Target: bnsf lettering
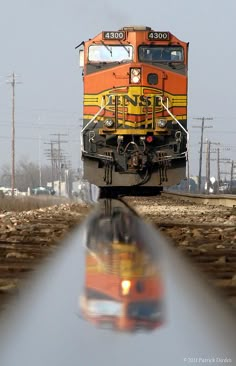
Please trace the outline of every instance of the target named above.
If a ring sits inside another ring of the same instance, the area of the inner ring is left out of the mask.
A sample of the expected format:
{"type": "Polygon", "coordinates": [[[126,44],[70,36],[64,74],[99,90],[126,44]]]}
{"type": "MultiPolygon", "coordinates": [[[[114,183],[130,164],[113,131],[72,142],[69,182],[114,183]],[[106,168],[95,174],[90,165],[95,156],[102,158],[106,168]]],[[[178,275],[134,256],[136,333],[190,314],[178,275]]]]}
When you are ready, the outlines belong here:
{"type": "Polygon", "coordinates": [[[150,106],[151,104],[151,97],[147,97],[143,95],[141,95],[140,98],[139,106],[150,106]]]}
{"type": "Polygon", "coordinates": [[[136,95],[133,95],[134,98],[132,99],[130,96],[126,95],[125,97],[126,105],[130,104],[130,102],[133,106],[137,106],[138,104],[138,97],[140,96],[136,95]]]}
{"type": "MultiPolygon", "coordinates": [[[[122,106],[122,105],[126,106],[130,105],[137,106],[143,107],[141,106],[151,106],[151,105],[153,101],[153,97],[149,96],[139,95],[132,95],[132,97],[128,95],[123,95],[125,96],[119,96],[111,98],[108,104],[110,106],[116,106],[114,105],[122,106]]],[[[155,105],[157,106],[159,103],[159,97],[155,97],[155,105]]]]}
{"type": "Polygon", "coordinates": [[[131,97],[127,95],[123,95],[125,96],[117,96],[110,99],[110,101],[108,105],[112,105],[114,106],[115,104],[119,105],[123,105],[128,106],[130,104],[134,105],[132,106],[137,106],[138,104],[138,98],[141,96],[137,95],[134,95],[131,97]]]}

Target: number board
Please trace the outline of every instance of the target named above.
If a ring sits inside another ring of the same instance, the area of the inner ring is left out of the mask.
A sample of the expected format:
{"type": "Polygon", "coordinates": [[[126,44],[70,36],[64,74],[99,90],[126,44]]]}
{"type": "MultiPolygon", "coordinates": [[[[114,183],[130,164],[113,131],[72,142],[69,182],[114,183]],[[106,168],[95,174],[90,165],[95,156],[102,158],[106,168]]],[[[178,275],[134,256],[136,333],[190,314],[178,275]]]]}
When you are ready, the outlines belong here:
{"type": "Polygon", "coordinates": [[[126,36],[126,32],[122,31],[106,31],[102,32],[102,38],[106,40],[125,40],[126,36]]]}
{"type": "Polygon", "coordinates": [[[149,34],[147,36],[149,41],[150,40],[167,41],[170,39],[170,33],[168,32],[164,32],[152,31],[147,33],[149,34]]]}

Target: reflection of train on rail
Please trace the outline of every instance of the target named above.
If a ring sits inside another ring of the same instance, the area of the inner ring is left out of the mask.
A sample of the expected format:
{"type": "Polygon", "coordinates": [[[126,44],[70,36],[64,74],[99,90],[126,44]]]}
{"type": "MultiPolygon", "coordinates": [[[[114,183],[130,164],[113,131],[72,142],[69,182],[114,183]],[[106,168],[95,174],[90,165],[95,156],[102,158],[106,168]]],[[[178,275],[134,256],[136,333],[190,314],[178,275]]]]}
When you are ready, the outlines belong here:
{"type": "Polygon", "coordinates": [[[94,324],[100,327],[107,327],[120,331],[151,330],[156,328],[162,324],[163,320],[163,288],[161,275],[154,258],[151,248],[135,238],[137,232],[132,216],[124,212],[117,211],[111,216],[103,215],[95,218],[91,225],[88,233],[87,242],[85,273],[85,284],[83,293],[80,298],[80,307],[84,318],[94,324]]]}
{"type": "Polygon", "coordinates": [[[94,184],[100,187],[115,187],[140,186],[149,188],[174,185],[186,176],[185,171],[186,166],[188,134],[187,129],[187,81],[188,45],[169,32],[155,31],[148,27],[132,27],[123,27],[120,31],[104,31],[93,38],[83,43],[84,49],[80,51],[80,64],[83,69],[84,91],[83,126],[81,134],[82,156],[84,162],[84,177],[94,184]]]}

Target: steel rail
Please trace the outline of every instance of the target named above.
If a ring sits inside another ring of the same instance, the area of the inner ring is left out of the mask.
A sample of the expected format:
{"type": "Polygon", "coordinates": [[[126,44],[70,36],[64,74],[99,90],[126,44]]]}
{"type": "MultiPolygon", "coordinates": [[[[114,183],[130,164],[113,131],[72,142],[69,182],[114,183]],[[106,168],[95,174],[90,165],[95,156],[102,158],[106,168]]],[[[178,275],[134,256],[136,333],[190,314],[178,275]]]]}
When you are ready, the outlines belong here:
{"type": "Polygon", "coordinates": [[[218,206],[222,205],[223,206],[232,207],[236,206],[236,195],[212,195],[196,194],[168,191],[164,191],[160,193],[162,197],[171,198],[173,199],[185,201],[198,204],[202,204],[218,206]]]}

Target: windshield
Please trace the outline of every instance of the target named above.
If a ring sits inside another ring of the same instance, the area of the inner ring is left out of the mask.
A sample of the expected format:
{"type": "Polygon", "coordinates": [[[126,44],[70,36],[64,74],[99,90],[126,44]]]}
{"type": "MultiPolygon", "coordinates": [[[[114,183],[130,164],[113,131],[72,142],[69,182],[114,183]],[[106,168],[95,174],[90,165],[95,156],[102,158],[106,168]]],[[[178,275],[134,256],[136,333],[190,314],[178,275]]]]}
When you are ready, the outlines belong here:
{"type": "Polygon", "coordinates": [[[122,303],[114,301],[106,300],[89,300],[88,303],[88,309],[87,307],[88,313],[92,316],[113,316],[118,317],[122,315],[122,303]]]}
{"type": "Polygon", "coordinates": [[[139,59],[140,61],[161,62],[183,62],[184,58],[184,55],[183,48],[179,46],[161,46],[157,45],[159,46],[143,46],[139,47],[139,59]]]}
{"type": "Polygon", "coordinates": [[[112,62],[131,61],[133,58],[133,50],[132,46],[126,45],[117,45],[113,46],[111,45],[107,45],[103,44],[105,45],[93,45],[89,47],[88,54],[88,60],[92,62],[112,62]]]}
{"type": "Polygon", "coordinates": [[[148,302],[140,302],[130,303],[128,306],[128,317],[130,318],[142,320],[159,320],[162,313],[162,309],[160,303],[156,301],[150,301],[148,302]]]}

